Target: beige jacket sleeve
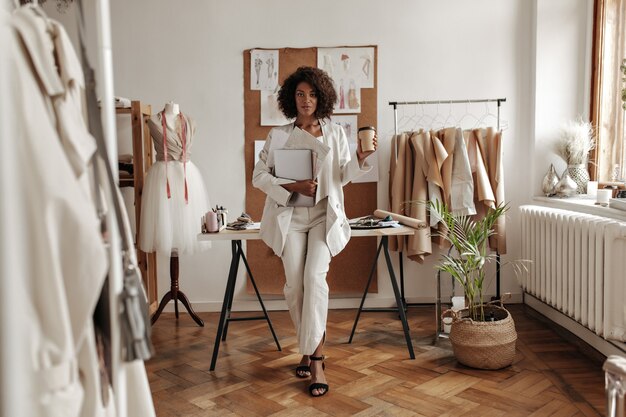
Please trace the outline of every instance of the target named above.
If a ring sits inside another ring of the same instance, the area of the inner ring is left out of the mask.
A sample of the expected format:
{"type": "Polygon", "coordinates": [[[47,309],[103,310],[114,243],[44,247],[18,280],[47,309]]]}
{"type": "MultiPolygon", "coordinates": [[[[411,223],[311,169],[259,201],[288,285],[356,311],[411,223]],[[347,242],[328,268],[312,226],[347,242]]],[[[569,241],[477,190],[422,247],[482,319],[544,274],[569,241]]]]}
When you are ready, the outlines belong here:
{"type": "Polygon", "coordinates": [[[273,174],[273,159],[270,154],[273,130],[271,130],[268,136],[264,146],[259,155],[259,160],[255,166],[252,177],[252,182],[253,186],[261,190],[278,204],[282,206],[286,206],[292,194],[281,186],[295,181],[275,177],[273,174]]]}

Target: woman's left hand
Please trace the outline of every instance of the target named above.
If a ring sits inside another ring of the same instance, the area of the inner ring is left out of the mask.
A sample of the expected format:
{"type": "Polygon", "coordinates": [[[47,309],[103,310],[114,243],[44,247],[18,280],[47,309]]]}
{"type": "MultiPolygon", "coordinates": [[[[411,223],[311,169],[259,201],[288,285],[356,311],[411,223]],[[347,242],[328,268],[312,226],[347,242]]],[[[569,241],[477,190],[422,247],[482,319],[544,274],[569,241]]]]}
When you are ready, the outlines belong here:
{"type": "Polygon", "coordinates": [[[374,150],[370,151],[363,151],[361,147],[361,141],[357,140],[358,145],[357,150],[357,157],[360,163],[362,163],[366,158],[377,150],[377,133],[376,133],[373,138],[374,150]]]}

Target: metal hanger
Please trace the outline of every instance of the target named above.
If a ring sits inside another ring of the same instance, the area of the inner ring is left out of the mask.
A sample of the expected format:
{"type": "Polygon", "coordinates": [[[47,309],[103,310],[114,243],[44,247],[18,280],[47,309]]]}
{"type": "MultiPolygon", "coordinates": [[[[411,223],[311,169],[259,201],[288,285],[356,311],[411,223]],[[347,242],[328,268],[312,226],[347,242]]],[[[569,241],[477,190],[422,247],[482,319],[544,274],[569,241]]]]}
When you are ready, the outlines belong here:
{"type": "Polygon", "coordinates": [[[446,120],[440,112],[440,106],[441,102],[439,100],[436,104],[436,114],[433,118],[431,122],[431,129],[436,130],[438,130],[444,127],[445,121],[446,120]]]}
{"type": "Polygon", "coordinates": [[[470,112],[470,106],[471,102],[472,101],[468,100],[465,104],[465,112],[462,117],[458,120],[459,127],[463,128],[463,126],[462,126],[464,122],[468,121],[471,127],[475,126],[479,123],[479,119],[474,113],[470,112]]]}
{"type": "Polygon", "coordinates": [[[447,105],[449,105],[449,112],[447,117],[444,121],[443,124],[443,128],[451,127],[455,127],[459,124],[458,123],[453,113],[452,108],[452,104],[451,102],[447,105]]]}

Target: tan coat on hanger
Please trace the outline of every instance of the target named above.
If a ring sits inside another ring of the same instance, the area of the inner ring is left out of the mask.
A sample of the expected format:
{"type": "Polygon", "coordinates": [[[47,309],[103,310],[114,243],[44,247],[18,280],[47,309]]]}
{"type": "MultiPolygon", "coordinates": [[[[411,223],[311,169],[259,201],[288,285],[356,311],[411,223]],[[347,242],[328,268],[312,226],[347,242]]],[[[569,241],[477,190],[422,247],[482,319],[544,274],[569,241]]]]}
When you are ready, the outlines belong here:
{"type": "Polygon", "coordinates": [[[456,128],[452,127],[453,128],[446,128],[438,132],[441,141],[448,155],[443,164],[442,168],[443,190],[443,198],[447,207],[451,207],[451,199],[452,179],[454,152],[456,140],[456,128]]]}
{"type": "MultiPolygon", "coordinates": [[[[426,177],[429,165],[426,155],[431,142],[429,132],[420,131],[412,133],[409,140],[410,151],[412,155],[413,167],[412,183],[410,200],[412,203],[409,207],[409,216],[421,220],[428,221],[427,209],[424,203],[428,198],[428,188],[426,177]]],[[[432,246],[429,228],[416,230],[415,235],[409,237],[407,244],[407,256],[412,260],[422,263],[426,255],[432,254],[432,246]]]]}
{"type": "Polygon", "coordinates": [[[495,199],[489,178],[486,160],[486,146],[482,129],[472,129],[474,130],[464,132],[468,146],[468,154],[471,168],[474,179],[475,201],[480,204],[476,204],[476,210],[478,215],[483,215],[487,209],[495,207],[495,199]]]}
{"type": "MultiPolygon", "coordinates": [[[[408,136],[407,133],[402,133],[392,138],[391,146],[391,150],[389,184],[389,204],[391,212],[409,216],[407,211],[404,210],[409,207],[404,204],[407,200],[405,193],[406,173],[406,165],[408,136]],[[397,159],[395,154],[397,148],[397,159]]],[[[395,236],[390,236],[389,241],[389,248],[393,251],[404,251],[406,240],[404,236],[397,237],[395,236]]]]}

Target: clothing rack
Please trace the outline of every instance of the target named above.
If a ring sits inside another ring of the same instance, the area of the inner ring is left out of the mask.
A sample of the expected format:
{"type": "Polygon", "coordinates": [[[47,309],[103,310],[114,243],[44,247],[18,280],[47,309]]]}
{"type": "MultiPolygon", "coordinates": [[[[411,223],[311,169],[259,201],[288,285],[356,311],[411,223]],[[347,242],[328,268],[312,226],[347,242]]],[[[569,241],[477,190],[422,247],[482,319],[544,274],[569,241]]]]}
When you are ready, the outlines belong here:
{"type": "MultiPolygon", "coordinates": [[[[500,130],[500,110],[502,103],[506,102],[506,98],[486,98],[484,99],[471,99],[449,100],[436,100],[414,101],[390,101],[388,104],[393,107],[394,113],[394,137],[398,135],[398,116],[397,114],[398,106],[411,105],[467,104],[497,102],[497,129],[500,130]]],[[[499,300],[501,296],[500,285],[500,256],[499,252],[496,252],[496,294],[495,299],[499,300]]],[[[401,298],[405,306],[403,307],[423,305],[420,303],[406,303],[403,274],[400,275],[401,298]]],[[[399,252],[400,266],[402,272],[402,252],[399,252]]],[[[397,159],[398,152],[397,142],[396,143],[395,154],[397,159]]],[[[439,284],[438,287],[438,297],[440,296],[439,291],[439,284]]],[[[439,327],[437,331],[438,336],[440,331],[439,327]]],[[[439,323],[439,317],[436,323],[439,323]]]]}
{"type": "MultiPolygon", "coordinates": [[[[394,109],[394,134],[398,135],[398,128],[397,107],[403,105],[422,105],[445,104],[465,104],[482,103],[497,102],[497,129],[500,130],[500,111],[501,103],[506,102],[506,98],[490,98],[486,99],[477,99],[455,100],[439,100],[417,101],[406,101],[402,102],[396,101],[392,101],[387,104],[391,105],[394,109]]],[[[397,147],[396,149],[396,157],[397,155],[397,147]]]]}

